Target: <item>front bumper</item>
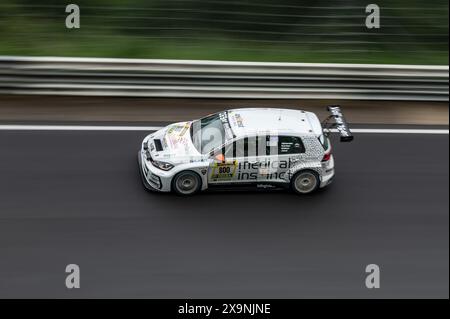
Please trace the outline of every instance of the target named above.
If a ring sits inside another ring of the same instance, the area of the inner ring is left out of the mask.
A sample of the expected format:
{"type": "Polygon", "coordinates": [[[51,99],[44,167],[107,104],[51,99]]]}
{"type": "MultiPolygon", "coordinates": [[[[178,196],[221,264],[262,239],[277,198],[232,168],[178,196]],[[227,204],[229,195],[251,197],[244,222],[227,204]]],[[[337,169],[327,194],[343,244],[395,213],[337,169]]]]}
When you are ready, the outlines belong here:
{"type": "Polygon", "coordinates": [[[158,169],[152,165],[147,165],[142,150],[138,151],[138,157],[139,169],[142,180],[145,187],[150,190],[154,191],[169,192],[171,189],[171,182],[172,176],[164,176],[168,173],[165,174],[158,169]]]}

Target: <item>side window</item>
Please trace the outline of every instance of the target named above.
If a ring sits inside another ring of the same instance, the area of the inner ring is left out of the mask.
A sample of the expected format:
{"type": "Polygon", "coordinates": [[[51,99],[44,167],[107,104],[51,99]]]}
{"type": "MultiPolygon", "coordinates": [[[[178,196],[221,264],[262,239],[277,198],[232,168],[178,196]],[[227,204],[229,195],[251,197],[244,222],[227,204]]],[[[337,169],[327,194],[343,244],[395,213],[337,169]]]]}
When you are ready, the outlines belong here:
{"type": "Polygon", "coordinates": [[[327,151],[329,149],[330,145],[329,146],[329,141],[328,137],[327,137],[323,135],[322,134],[319,138],[319,140],[325,151],[327,151]]]}
{"type": "Polygon", "coordinates": [[[278,151],[279,136],[273,136],[267,135],[266,138],[266,155],[276,155],[278,151]]]}
{"type": "Polygon", "coordinates": [[[254,136],[250,136],[252,137],[246,137],[244,140],[244,156],[249,157],[258,155],[258,138],[254,136]]]}
{"type": "Polygon", "coordinates": [[[223,151],[226,158],[246,157],[257,156],[266,155],[280,155],[305,153],[304,145],[300,137],[292,136],[274,136],[252,137],[247,137],[239,139],[227,144],[224,148],[223,151]]]}
{"type": "Polygon", "coordinates": [[[257,155],[258,141],[257,137],[246,137],[234,141],[226,145],[225,149],[225,153],[226,158],[244,157],[255,156],[257,155]]]}
{"type": "Polygon", "coordinates": [[[223,153],[225,156],[225,158],[232,158],[236,157],[236,141],[235,141],[228,143],[223,149],[223,153]]]}
{"type": "Polygon", "coordinates": [[[278,141],[278,153],[279,155],[290,154],[297,154],[304,153],[305,149],[302,141],[300,137],[292,136],[279,136],[278,141]]]}

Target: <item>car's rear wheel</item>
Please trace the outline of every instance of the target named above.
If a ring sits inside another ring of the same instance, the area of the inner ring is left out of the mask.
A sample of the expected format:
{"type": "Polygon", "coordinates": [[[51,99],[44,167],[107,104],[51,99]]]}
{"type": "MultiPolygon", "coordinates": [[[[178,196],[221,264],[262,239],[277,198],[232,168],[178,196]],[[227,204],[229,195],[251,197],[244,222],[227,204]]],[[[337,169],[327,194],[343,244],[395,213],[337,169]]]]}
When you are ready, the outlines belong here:
{"type": "Polygon", "coordinates": [[[313,171],[309,170],[305,170],[299,172],[295,174],[291,181],[291,187],[293,191],[299,194],[308,194],[314,192],[319,186],[320,181],[317,173],[313,171]]]}
{"type": "Polygon", "coordinates": [[[177,174],[174,178],[172,182],[172,188],[175,193],[186,196],[188,195],[192,195],[196,193],[200,190],[201,186],[201,180],[199,176],[195,172],[189,171],[184,171],[177,174]]]}

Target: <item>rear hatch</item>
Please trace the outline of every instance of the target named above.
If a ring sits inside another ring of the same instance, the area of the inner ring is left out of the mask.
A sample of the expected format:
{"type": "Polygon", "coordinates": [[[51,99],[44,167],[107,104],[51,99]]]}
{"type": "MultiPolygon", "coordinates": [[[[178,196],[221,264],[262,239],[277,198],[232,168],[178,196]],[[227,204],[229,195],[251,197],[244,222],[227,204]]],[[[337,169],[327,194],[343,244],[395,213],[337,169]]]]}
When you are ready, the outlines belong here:
{"type": "Polygon", "coordinates": [[[323,129],[320,121],[315,113],[309,112],[305,112],[307,118],[310,125],[310,128],[317,137],[320,137],[323,133],[323,129]]]}

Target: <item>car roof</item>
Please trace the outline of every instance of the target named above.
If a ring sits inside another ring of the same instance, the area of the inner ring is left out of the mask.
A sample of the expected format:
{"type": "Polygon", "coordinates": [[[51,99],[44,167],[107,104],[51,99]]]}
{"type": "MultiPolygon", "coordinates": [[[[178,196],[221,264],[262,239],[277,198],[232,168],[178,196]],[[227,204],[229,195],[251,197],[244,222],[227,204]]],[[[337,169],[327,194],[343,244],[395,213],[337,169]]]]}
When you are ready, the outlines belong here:
{"type": "Polygon", "coordinates": [[[270,131],[276,131],[280,135],[284,134],[291,135],[314,135],[319,136],[323,134],[321,123],[315,114],[307,111],[299,110],[276,108],[241,108],[237,109],[230,109],[228,112],[228,118],[233,132],[237,137],[255,134],[270,131]]]}

